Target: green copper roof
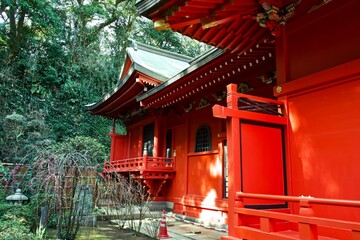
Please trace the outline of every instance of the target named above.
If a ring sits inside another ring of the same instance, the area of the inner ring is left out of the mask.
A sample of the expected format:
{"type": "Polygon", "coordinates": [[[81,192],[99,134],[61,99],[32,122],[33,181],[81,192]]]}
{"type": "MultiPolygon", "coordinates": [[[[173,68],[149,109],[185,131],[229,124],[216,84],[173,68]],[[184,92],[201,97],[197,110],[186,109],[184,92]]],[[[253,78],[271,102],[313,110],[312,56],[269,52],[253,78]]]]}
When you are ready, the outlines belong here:
{"type": "Polygon", "coordinates": [[[192,58],[162,50],[157,48],[142,44],[133,42],[132,47],[128,47],[127,50],[128,55],[135,65],[136,63],[135,69],[137,69],[144,74],[148,75],[162,81],[166,81],[180,72],[189,67],[189,63],[192,59],[192,58]]]}
{"type": "Polygon", "coordinates": [[[132,79],[134,82],[133,76],[137,73],[141,73],[160,81],[165,82],[167,81],[189,67],[190,63],[193,59],[189,57],[159,49],[154,47],[133,41],[132,40],[131,46],[126,49],[126,58],[131,60],[131,65],[129,69],[125,69],[125,62],[123,66],[122,73],[120,74],[121,78],[115,88],[103,96],[102,100],[101,100],[96,103],[89,104],[85,106],[85,109],[92,111],[101,111],[101,109],[95,110],[107,101],[109,105],[119,97],[111,99],[117,92],[121,90],[125,91],[125,84],[132,79]],[[128,71],[124,73],[123,71],[128,71]]]}

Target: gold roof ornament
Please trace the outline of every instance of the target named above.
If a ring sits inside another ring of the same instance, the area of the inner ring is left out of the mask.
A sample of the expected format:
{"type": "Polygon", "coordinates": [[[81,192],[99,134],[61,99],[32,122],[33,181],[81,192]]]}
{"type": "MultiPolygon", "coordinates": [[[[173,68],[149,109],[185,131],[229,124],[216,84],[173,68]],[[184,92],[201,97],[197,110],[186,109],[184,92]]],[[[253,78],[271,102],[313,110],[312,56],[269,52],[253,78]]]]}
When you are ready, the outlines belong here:
{"type": "Polygon", "coordinates": [[[156,20],[154,23],[154,28],[157,30],[169,30],[170,28],[170,24],[168,22],[167,23],[165,19],[158,19],[160,20],[156,20]]]}

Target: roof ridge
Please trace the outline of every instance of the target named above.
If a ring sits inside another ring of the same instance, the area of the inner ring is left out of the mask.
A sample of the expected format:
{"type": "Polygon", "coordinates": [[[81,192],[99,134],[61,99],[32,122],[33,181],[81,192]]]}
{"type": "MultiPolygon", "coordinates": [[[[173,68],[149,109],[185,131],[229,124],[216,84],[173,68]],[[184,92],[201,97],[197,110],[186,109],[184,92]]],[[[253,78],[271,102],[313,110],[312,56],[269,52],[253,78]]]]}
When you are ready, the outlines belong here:
{"type": "Polygon", "coordinates": [[[132,48],[136,51],[138,49],[139,49],[156,54],[162,56],[168,57],[174,59],[186,62],[189,62],[193,60],[194,58],[184,55],[166,50],[156,47],[146,44],[130,39],[131,43],[129,47],[127,48],[132,48]]]}

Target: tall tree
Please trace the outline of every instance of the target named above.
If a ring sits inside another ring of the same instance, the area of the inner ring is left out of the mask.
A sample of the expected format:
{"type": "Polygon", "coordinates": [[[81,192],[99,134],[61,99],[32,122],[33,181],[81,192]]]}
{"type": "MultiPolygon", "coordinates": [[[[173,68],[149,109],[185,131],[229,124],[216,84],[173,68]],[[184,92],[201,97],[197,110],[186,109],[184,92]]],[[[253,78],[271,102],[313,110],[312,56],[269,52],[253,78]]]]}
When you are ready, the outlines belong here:
{"type": "Polygon", "coordinates": [[[100,117],[90,117],[88,113],[83,110],[84,105],[98,100],[116,84],[129,38],[157,47],[191,56],[195,56],[207,48],[188,39],[170,31],[159,32],[154,30],[152,22],[142,18],[138,18],[134,0],[0,0],[0,66],[0,98],[2,105],[0,109],[0,160],[13,161],[29,155],[28,149],[33,149],[31,145],[63,140],[77,136],[89,136],[99,139],[102,143],[109,144],[105,133],[111,128],[108,120],[100,117]],[[10,136],[19,126],[22,134],[17,138],[10,136]],[[35,141],[29,136],[38,136],[35,141]],[[37,128],[33,127],[34,123],[39,123],[37,128]]]}
{"type": "Polygon", "coordinates": [[[210,48],[206,44],[200,43],[187,37],[175,32],[169,30],[165,30],[159,31],[155,30],[153,22],[143,17],[139,17],[135,23],[133,29],[131,33],[131,37],[136,40],[143,43],[176,53],[183,54],[191,57],[195,57],[210,48]]]}
{"type": "Polygon", "coordinates": [[[0,37],[0,41],[9,57],[13,59],[17,57],[21,51],[27,49],[30,42],[35,38],[40,38],[50,33],[54,29],[58,27],[58,18],[57,11],[51,1],[47,0],[0,0],[0,14],[1,20],[0,37]]]}

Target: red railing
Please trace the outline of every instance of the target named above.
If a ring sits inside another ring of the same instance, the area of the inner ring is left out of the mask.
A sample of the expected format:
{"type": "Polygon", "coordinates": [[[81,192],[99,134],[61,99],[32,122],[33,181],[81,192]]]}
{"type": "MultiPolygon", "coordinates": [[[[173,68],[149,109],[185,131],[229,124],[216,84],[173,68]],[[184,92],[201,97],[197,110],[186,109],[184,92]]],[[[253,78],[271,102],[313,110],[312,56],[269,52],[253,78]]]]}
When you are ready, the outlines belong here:
{"type": "Polygon", "coordinates": [[[148,157],[147,162],[147,169],[150,170],[175,170],[175,162],[173,158],[157,157],[148,157]]]}
{"type": "Polygon", "coordinates": [[[238,232],[243,238],[250,239],[272,239],[302,239],[306,240],[321,239],[317,231],[319,226],[332,229],[332,233],[339,231],[345,232],[346,237],[343,239],[360,239],[360,223],[356,222],[316,217],[312,207],[315,205],[326,205],[344,207],[360,208],[360,201],[344,200],[307,197],[282,196],[274,195],[256,194],[237,192],[236,195],[237,207],[233,210],[239,216],[239,226],[235,226],[238,232]],[[249,209],[244,207],[244,198],[255,199],[270,200],[282,202],[293,202],[299,204],[299,214],[290,214],[278,212],[261,210],[249,209]],[[279,220],[297,224],[298,235],[287,237],[282,233],[276,231],[276,224],[279,220]],[[244,217],[248,217],[250,216],[260,218],[260,229],[247,226],[244,217]]]}
{"type": "Polygon", "coordinates": [[[145,171],[143,170],[152,171],[175,171],[175,159],[171,158],[159,157],[150,157],[145,155],[141,157],[139,157],[126,159],[116,160],[109,162],[105,162],[104,169],[106,172],[110,172],[114,171],[118,172],[122,172],[145,171]]]}

